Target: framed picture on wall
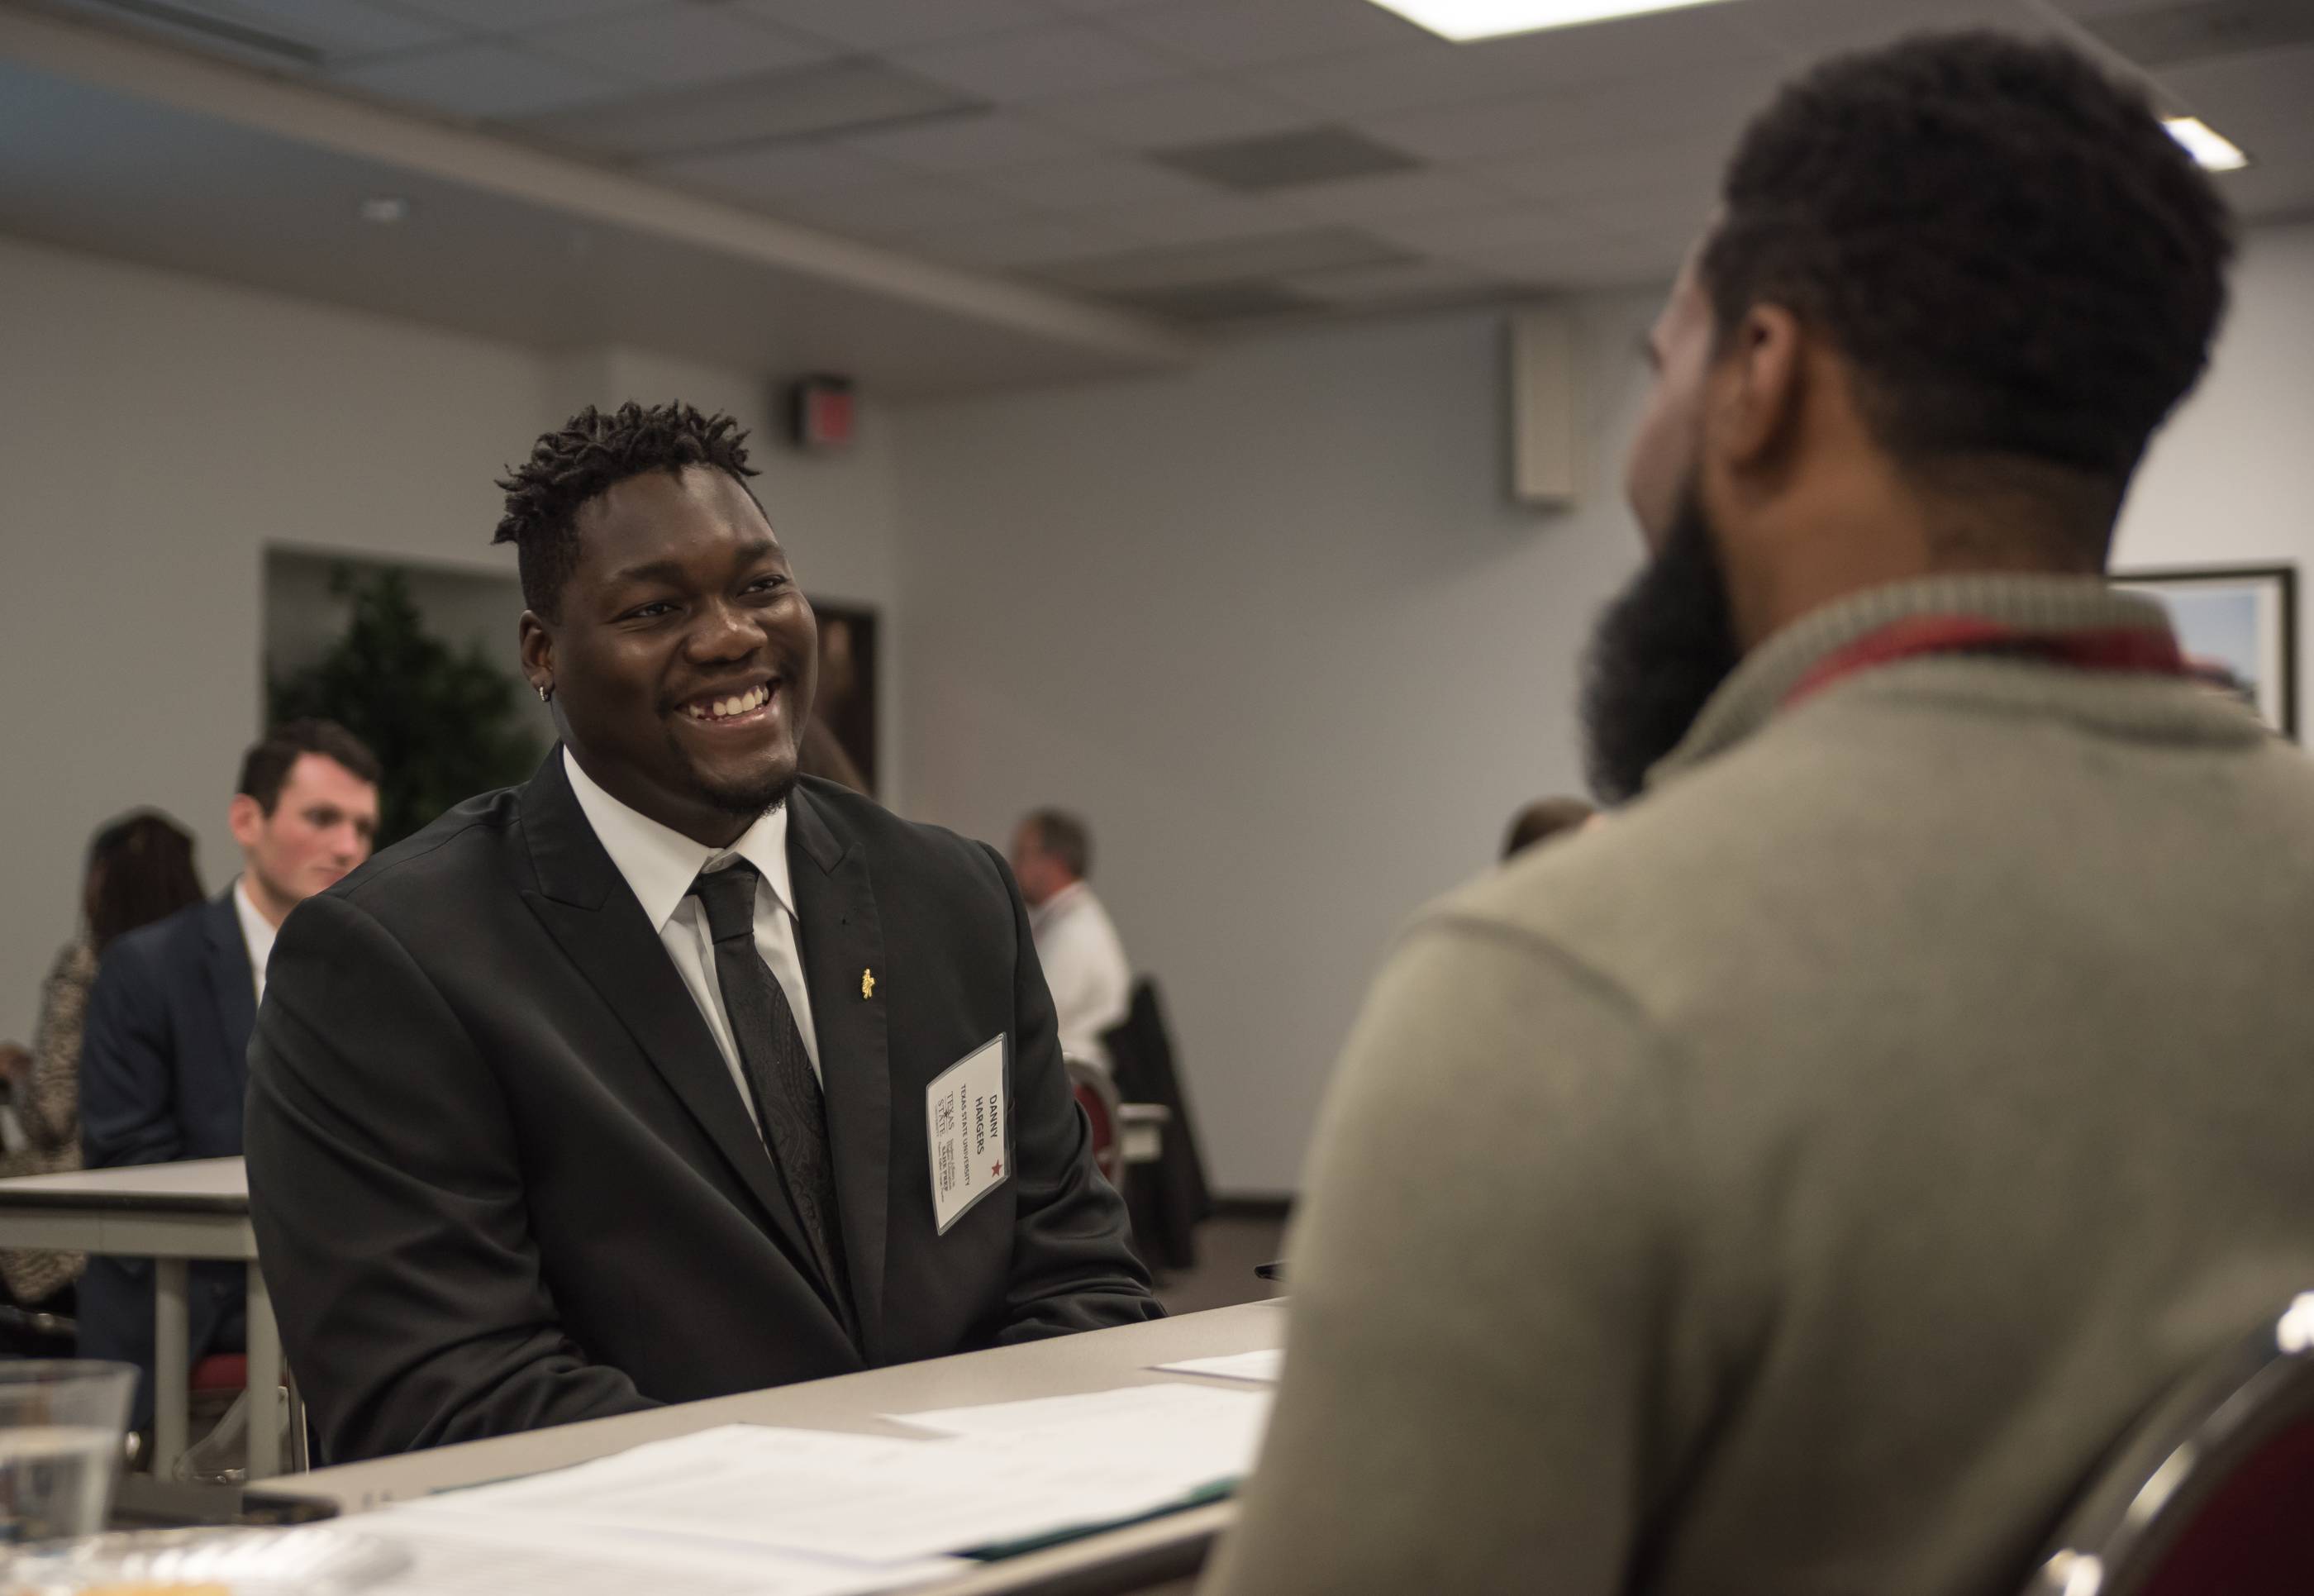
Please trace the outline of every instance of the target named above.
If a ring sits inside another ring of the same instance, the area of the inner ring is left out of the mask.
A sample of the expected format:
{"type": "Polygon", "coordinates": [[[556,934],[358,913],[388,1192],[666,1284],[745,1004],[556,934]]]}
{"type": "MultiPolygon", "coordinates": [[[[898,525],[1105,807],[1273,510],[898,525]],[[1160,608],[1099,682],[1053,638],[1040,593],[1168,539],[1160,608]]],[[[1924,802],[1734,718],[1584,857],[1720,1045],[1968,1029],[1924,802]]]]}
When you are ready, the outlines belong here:
{"type": "Polygon", "coordinates": [[[2195,666],[2214,683],[2237,692],[2275,731],[2297,738],[2296,680],[2297,669],[2295,567],[2281,565],[2263,567],[2115,571],[2113,586],[2156,598],[2168,608],[2183,649],[2195,666]]]}

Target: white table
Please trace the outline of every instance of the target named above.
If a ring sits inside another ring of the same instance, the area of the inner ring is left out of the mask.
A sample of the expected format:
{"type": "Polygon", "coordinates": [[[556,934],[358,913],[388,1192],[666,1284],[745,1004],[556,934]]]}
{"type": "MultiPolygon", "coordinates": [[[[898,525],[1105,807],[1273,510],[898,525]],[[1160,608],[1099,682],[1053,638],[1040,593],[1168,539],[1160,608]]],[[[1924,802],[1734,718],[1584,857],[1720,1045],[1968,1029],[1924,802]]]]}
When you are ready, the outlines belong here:
{"type": "Polygon", "coordinates": [[[155,1290],[155,1475],[164,1479],[189,1444],[188,1265],[194,1259],[237,1260],[246,1265],[250,1479],[266,1477],[281,1472],[279,1389],[284,1371],[278,1335],[252,1230],[243,1160],[230,1158],[0,1179],[0,1246],[64,1249],[154,1259],[155,1290]]]}
{"type": "MultiPolygon", "coordinates": [[[[564,1467],[651,1442],[734,1422],[859,1433],[911,1435],[876,1415],[1100,1390],[1127,1385],[1199,1378],[1156,1372],[1153,1364],[1279,1346],[1285,1332],[1282,1301],[1269,1301],[1061,1338],[968,1354],[320,1470],[287,1480],[276,1491],[327,1498],[349,1513],[447,1489],[564,1467]]],[[[1224,1503],[1186,1511],[1001,1562],[924,1591],[941,1596],[1096,1596],[1102,1592],[1167,1589],[1193,1576],[1234,1509],[1224,1503]]],[[[1241,1381],[1199,1381],[1245,1389],[1241,1381]]]]}

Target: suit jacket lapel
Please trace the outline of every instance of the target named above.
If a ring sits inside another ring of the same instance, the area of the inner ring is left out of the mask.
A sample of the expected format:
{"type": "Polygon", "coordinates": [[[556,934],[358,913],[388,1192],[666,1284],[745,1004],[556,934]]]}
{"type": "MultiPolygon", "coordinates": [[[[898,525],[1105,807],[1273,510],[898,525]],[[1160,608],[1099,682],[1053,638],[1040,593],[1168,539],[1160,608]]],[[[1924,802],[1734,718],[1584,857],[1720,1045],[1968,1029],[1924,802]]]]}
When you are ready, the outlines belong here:
{"type": "Polygon", "coordinates": [[[799,948],[812,1008],[846,1255],[864,1353],[872,1365],[880,1356],[891,1145],[893,1131],[886,1014],[886,972],[879,921],[867,860],[835,831],[799,782],[790,798],[789,853],[799,927],[799,948]]]}
{"type": "Polygon", "coordinates": [[[542,890],[522,894],[562,950],[617,1015],[646,1055],[741,1179],[806,1277],[817,1280],[819,1272],[778,1175],[711,1034],[637,900],[595,835],[570,789],[558,745],[522,796],[523,825],[542,890]]]}
{"type": "Polygon", "coordinates": [[[230,887],[208,904],[204,918],[204,936],[207,946],[207,977],[216,1002],[224,1045],[236,1080],[245,1087],[247,1050],[253,1030],[257,1005],[253,973],[234,898],[234,888],[230,887]]]}

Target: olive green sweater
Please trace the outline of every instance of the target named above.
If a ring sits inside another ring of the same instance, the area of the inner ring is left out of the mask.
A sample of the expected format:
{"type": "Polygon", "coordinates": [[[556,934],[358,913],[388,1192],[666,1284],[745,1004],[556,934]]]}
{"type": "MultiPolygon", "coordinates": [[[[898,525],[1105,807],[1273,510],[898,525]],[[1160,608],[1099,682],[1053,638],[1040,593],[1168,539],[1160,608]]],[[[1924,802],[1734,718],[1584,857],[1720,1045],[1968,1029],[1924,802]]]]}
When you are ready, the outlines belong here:
{"type": "Polygon", "coordinates": [[[1430,1592],[1988,1596],[2015,1591],[2084,1472],[2158,1390],[2314,1279],[2314,766],[2215,692],[2181,679],[1952,656],[1884,666],[1780,709],[1814,661],[1903,615],[1963,613],[2029,629],[2161,627],[2159,610],[2087,580],[1970,578],[1889,587],[1815,613],[1753,653],[1626,812],[1481,879],[1419,915],[1382,974],[1329,1093],[1294,1242],[1287,1373],[1265,1457],[1209,1587],[1232,1596],[1430,1592]]]}

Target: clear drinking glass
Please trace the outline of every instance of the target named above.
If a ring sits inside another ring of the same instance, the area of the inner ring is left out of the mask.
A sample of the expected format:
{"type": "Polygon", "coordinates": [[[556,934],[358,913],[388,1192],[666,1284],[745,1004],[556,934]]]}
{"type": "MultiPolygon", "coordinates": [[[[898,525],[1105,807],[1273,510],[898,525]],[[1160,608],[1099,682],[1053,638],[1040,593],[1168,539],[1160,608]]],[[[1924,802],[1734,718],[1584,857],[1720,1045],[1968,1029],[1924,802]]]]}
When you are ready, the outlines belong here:
{"type": "Polygon", "coordinates": [[[137,1371],[129,1364],[88,1360],[0,1362],[0,1543],[16,1544],[94,1534],[102,1530],[118,1468],[137,1371]]]}

